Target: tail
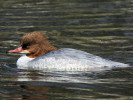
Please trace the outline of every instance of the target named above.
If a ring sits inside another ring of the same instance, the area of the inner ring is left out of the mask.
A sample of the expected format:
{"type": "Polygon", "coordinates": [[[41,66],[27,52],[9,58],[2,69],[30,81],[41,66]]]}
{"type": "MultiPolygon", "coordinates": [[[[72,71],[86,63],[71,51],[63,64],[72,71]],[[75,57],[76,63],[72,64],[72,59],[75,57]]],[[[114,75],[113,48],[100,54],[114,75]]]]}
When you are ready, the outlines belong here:
{"type": "Polygon", "coordinates": [[[116,65],[114,66],[119,67],[123,67],[121,68],[127,67],[131,67],[129,66],[131,65],[127,64],[116,62],[116,65]]]}
{"type": "Polygon", "coordinates": [[[118,68],[116,67],[121,68],[130,67],[130,65],[128,64],[126,64],[118,62],[108,60],[107,65],[111,67],[108,68],[118,68]]]}

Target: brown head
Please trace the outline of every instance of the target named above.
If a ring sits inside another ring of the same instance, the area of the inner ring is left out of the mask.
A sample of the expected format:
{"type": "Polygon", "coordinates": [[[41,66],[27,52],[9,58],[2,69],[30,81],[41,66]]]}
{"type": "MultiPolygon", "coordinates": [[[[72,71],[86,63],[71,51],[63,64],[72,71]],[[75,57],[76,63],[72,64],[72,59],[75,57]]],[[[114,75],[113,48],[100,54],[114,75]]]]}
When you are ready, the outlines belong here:
{"type": "Polygon", "coordinates": [[[26,34],[22,36],[21,41],[20,40],[21,47],[14,50],[12,50],[8,51],[11,52],[9,53],[16,52],[15,50],[18,50],[18,52],[23,53],[27,53],[27,56],[31,58],[35,58],[45,54],[53,50],[57,50],[59,49],[55,47],[50,44],[49,43],[44,33],[43,35],[43,32],[32,32],[27,34],[26,34]]]}

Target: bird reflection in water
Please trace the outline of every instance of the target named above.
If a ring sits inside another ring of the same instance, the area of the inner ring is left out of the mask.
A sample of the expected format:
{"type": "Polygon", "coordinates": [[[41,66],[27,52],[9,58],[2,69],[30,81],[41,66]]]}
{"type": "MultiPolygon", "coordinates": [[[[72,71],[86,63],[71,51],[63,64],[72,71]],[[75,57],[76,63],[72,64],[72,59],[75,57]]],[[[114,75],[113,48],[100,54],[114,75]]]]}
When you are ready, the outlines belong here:
{"type": "Polygon", "coordinates": [[[49,79],[47,78],[51,76],[49,76],[44,74],[39,73],[36,71],[29,71],[27,72],[20,72],[21,75],[19,75],[18,80],[18,81],[23,82],[25,83],[23,85],[19,85],[19,86],[24,93],[22,93],[22,97],[21,98],[17,98],[17,99],[21,99],[36,100],[48,100],[49,98],[50,97],[46,95],[48,95],[51,88],[47,86],[42,86],[43,84],[43,82],[41,82],[42,77],[44,81],[45,78],[45,80],[49,79]],[[26,81],[28,82],[25,82],[26,81]]]}

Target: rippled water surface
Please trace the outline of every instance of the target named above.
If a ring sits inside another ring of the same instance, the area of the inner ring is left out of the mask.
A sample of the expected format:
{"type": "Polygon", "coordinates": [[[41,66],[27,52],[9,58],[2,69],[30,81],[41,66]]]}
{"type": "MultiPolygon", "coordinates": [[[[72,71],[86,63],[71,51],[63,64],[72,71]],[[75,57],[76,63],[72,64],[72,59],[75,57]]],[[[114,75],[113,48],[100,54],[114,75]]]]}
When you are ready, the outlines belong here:
{"type": "Polygon", "coordinates": [[[0,3],[0,100],[4,100],[11,99],[15,100],[19,99],[36,100],[60,100],[58,99],[66,100],[64,99],[72,100],[70,99],[81,100],[103,99],[132,100],[133,98],[133,67],[125,68],[120,68],[109,70],[99,71],[77,72],[49,72],[45,71],[25,70],[19,70],[15,64],[20,54],[7,54],[6,52],[19,46],[19,41],[21,36],[27,32],[36,31],[45,31],[51,43],[56,46],[61,48],[66,47],[73,48],[85,51],[102,57],[108,59],[133,65],[133,1],[131,0],[70,0],[1,0],[0,3]]]}

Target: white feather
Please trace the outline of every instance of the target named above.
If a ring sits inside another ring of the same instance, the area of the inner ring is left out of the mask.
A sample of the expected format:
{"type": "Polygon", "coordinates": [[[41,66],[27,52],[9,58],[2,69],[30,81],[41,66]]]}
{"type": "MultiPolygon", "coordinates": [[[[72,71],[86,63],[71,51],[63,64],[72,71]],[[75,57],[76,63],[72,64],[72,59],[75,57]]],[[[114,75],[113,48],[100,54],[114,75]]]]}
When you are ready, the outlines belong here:
{"type": "Polygon", "coordinates": [[[92,69],[103,68],[107,67],[105,68],[122,67],[129,67],[129,65],[127,64],[125,64],[104,59],[98,56],[96,56],[92,54],[82,51],[68,48],[67,48],[63,48],[61,49],[56,51],[52,51],[48,53],[37,58],[30,58],[25,55],[22,56],[18,59],[17,64],[18,68],[23,69],[32,68],[30,69],[45,70],[51,70],[68,71],[84,71],[92,69]]]}

